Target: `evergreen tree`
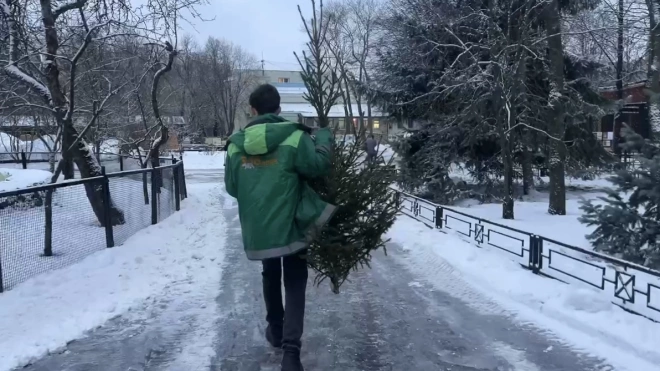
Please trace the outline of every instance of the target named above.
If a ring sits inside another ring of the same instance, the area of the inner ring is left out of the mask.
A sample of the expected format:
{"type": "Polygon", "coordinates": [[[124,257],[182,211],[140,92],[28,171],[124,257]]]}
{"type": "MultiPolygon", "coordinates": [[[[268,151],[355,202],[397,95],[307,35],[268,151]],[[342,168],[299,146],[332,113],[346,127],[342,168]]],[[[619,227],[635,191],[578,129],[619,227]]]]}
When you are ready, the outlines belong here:
{"type": "MultiPolygon", "coordinates": [[[[365,163],[364,148],[364,131],[352,142],[342,141],[334,145],[331,173],[325,177],[305,180],[309,185],[325,201],[338,207],[335,214],[325,227],[314,236],[307,254],[308,265],[317,272],[315,283],[318,285],[326,279],[330,280],[332,291],[338,294],[340,286],[346,281],[351,271],[364,266],[369,267],[372,252],[380,248],[384,248],[387,241],[383,239],[383,235],[393,224],[399,209],[399,200],[390,186],[395,180],[396,175],[389,167],[365,163]]],[[[323,129],[329,125],[328,113],[339,97],[339,80],[329,57],[326,38],[327,28],[323,15],[323,4],[321,0],[317,11],[316,2],[312,0],[313,16],[308,20],[301,14],[309,40],[307,44],[307,51],[298,60],[302,68],[301,76],[307,88],[305,98],[316,110],[320,125],[323,129]]]]}
{"type": "Polygon", "coordinates": [[[387,241],[382,237],[393,224],[399,209],[399,201],[395,193],[390,187],[397,175],[387,167],[378,165],[365,165],[365,158],[363,148],[364,142],[359,135],[355,142],[348,143],[342,142],[335,144],[331,174],[327,177],[308,180],[309,184],[325,201],[338,206],[336,213],[327,225],[311,244],[308,254],[308,263],[317,273],[315,283],[319,284],[326,279],[330,280],[332,291],[337,293],[351,271],[365,266],[369,267],[372,252],[380,248],[384,249],[387,241]]]}
{"type": "MultiPolygon", "coordinates": [[[[445,175],[453,167],[463,168],[480,187],[472,195],[488,200],[501,187],[508,205],[502,216],[513,217],[512,189],[513,167],[522,169],[524,188],[528,192],[533,181],[532,164],[548,168],[552,141],[562,141],[565,152],[564,166],[569,174],[582,175],[584,167],[601,165],[612,160],[593,135],[589,122],[593,122],[603,113],[599,106],[604,102],[589,84],[587,77],[597,66],[564,54],[564,78],[566,82],[562,102],[566,128],[559,138],[548,135],[552,115],[550,75],[546,55],[547,32],[540,24],[539,16],[534,10],[540,5],[534,0],[511,0],[495,3],[466,0],[459,6],[450,0],[392,0],[391,12],[384,20],[383,41],[376,57],[374,78],[368,89],[377,102],[395,116],[424,123],[421,127],[400,140],[395,147],[401,163],[399,182],[403,188],[442,203],[448,203],[466,194],[445,175]],[[429,187],[434,182],[443,186],[429,187]]],[[[571,10],[568,4],[560,3],[561,8],[571,10]]]]}
{"type": "Polygon", "coordinates": [[[585,213],[580,218],[581,222],[589,226],[596,226],[594,232],[586,236],[593,245],[595,250],[656,269],[660,267],[660,245],[657,239],[660,232],[660,148],[627,128],[624,131],[623,150],[639,153],[640,158],[639,167],[635,169],[619,169],[610,180],[616,188],[607,190],[607,197],[599,197],[605,204],[595,204],[590,200],[582,201],[581,210],[585,213]]]}

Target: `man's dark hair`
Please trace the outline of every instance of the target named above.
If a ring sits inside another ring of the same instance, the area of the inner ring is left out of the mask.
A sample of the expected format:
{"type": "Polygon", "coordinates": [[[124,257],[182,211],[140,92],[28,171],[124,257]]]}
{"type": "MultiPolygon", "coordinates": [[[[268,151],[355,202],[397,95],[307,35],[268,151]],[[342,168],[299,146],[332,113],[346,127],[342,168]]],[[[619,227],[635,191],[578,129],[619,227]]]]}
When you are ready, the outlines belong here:
{"type": "Polygon", "coordinates": [[[275,87],[269,84],[263,84],[256,88],[251,94],[249,98],[249,103],[257,112],[260,115],[272,113],[276,113],[280,106],[280,97],[279,93],[275,87]]]}
{"type": "Polygon", "coordinates": [[[368,136],[372,139],[374,139],[374,135],[372,134],[371,134],[368,136]]]}

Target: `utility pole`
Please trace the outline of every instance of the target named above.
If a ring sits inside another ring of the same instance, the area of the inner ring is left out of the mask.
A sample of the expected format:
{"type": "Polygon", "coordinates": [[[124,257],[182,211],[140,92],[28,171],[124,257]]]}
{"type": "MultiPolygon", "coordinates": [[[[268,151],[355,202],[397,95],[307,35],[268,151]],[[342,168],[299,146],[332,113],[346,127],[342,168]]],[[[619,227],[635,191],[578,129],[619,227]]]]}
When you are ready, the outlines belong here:
{"type": "Polygon", "coordinates": [[[262,67],[262,76],[265,76],[265,61],[263,57],[263,51],[262,53],[261,65],[262,67]]]}

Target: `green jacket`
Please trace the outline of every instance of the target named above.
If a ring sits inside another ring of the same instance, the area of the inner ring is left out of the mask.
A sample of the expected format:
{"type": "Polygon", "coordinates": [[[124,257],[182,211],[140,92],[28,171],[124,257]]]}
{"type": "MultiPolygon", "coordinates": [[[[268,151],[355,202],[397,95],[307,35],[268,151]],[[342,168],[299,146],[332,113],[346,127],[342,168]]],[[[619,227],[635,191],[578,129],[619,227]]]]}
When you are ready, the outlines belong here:
{"type": "Polygon", "coordinates": [[[303,179],[324,176],[330,170],[333,135],[328,128],[317,131],[315,140],[305,132],[303,125],[287,121],[276,115],[257,116],[246,128],[230,136],[225,167],[225,184],[227,192],[237,199],[244,246],[248,260],[259,260],[281,257],[295,253],[307,247],[317,231],[332,217],[335,207],[323,201],[308,185],[303,179]]]}

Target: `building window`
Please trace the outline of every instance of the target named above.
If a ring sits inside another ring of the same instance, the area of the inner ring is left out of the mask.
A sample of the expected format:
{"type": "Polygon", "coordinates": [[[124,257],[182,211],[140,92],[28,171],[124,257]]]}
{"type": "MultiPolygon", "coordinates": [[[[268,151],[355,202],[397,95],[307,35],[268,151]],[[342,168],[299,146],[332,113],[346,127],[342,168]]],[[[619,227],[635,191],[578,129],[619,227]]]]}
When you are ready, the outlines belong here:
{"type": "Polygon", "coordinates": [[[288,78],[281,77],[279,78],[278,79],[278,83],[289,83],[290,81],[290,79],[288,78]]]}
{"type": "Polygon", "coordinates": [[[372,120],[372,128],[375,129],[380,129],[380,124],[379,120],[372,120]]]}
{"type": "Polygon", "coordinates": [[[337,128],[340,129],[345,129],[345,119],[343,118],[338,118],[337,128]]]}

